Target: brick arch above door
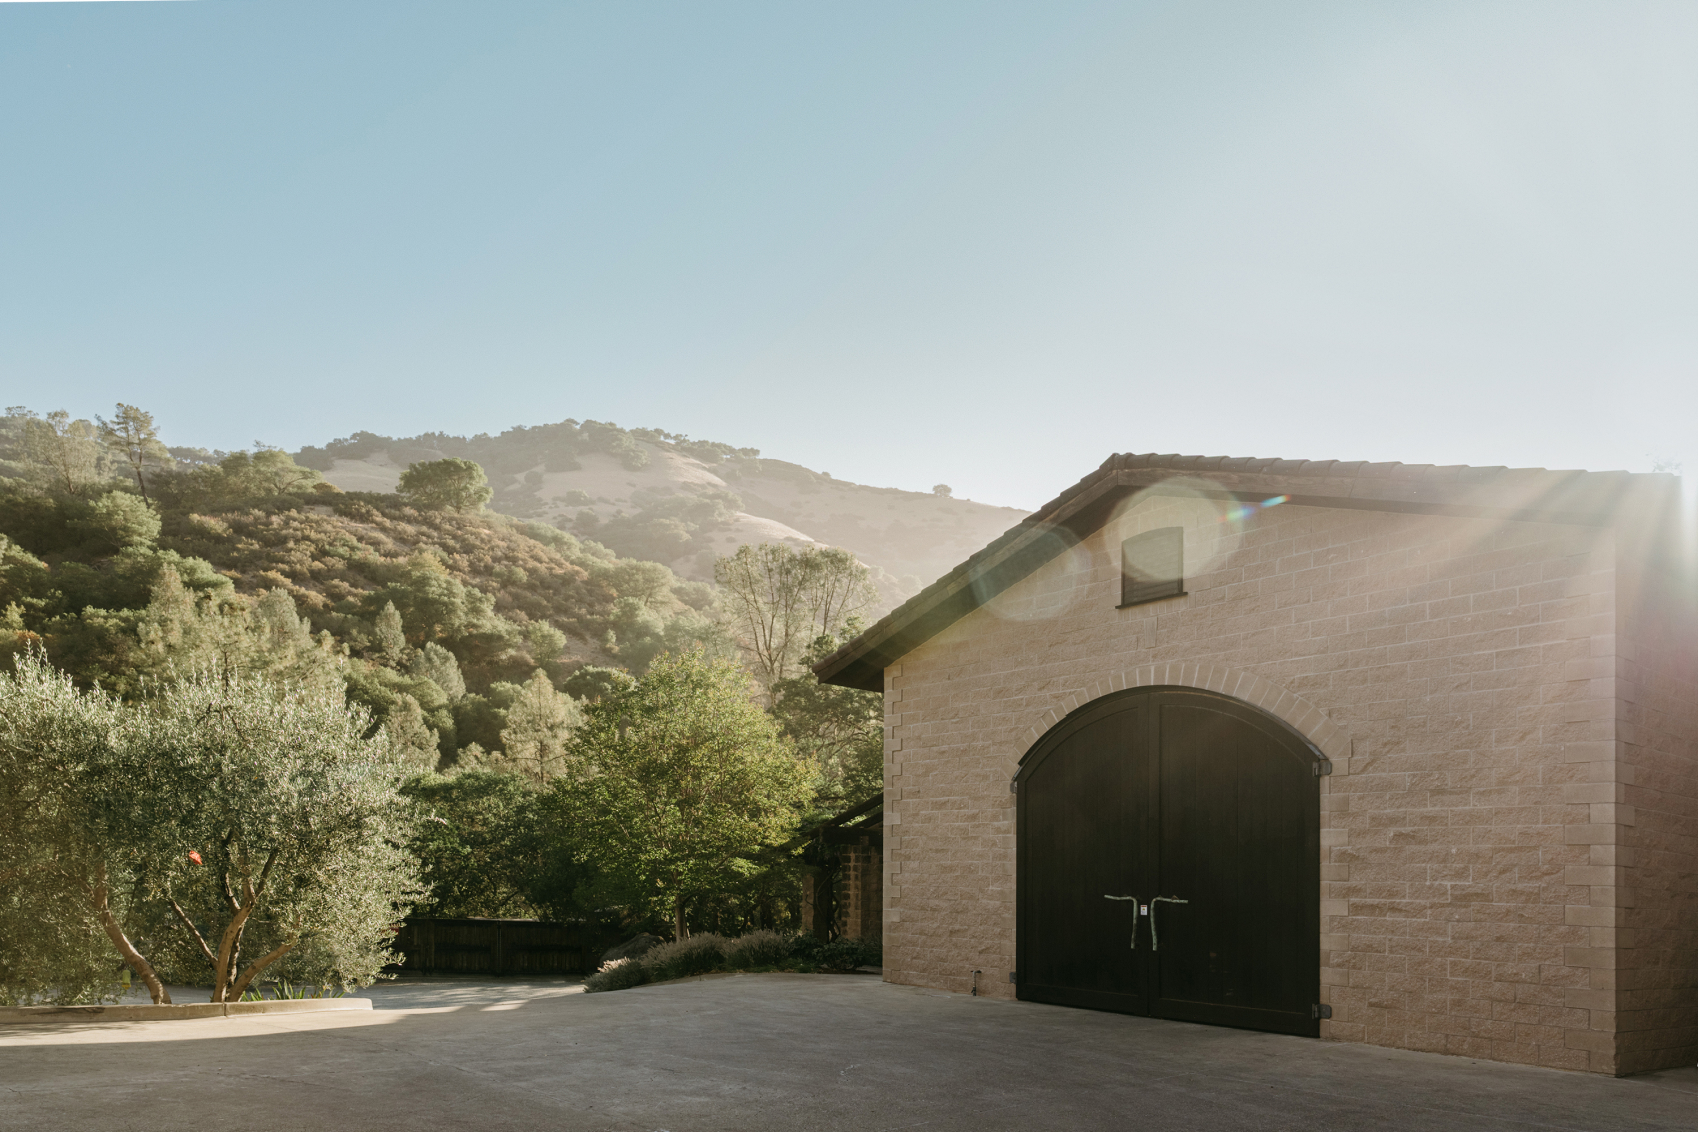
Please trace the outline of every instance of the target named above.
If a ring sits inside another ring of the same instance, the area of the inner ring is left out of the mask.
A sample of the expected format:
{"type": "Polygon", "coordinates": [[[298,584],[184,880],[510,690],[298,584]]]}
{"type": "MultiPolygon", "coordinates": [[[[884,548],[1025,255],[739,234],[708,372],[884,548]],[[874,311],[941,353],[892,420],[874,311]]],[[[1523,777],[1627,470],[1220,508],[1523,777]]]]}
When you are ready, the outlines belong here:
{"type": "Polygon", "coordinates": [[[1058,697],[1051,706],[1041,712],[1027,733],[1027,748],[1079,707],[1112,693],[1147,686],[1177,686],[1213,691],[1253,705],[1278,718],[1298,732],[1337,767],[1335,773],[1348,773],[1346,761],[1351,753],[1350,735],[1314,703],[1252,672],[1223,665],[1188,663],[1142,665],[1107,675],[1081,689],[1058,697]]]}

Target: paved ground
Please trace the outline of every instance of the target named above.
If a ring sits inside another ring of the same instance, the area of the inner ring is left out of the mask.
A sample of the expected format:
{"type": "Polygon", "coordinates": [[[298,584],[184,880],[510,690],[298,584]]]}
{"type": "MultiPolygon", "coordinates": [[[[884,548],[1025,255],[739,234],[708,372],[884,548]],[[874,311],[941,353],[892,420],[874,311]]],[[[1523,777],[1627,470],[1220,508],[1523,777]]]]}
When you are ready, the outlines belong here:
{"type": "Polygon", "coordinates": [[[887,986],[870,976],[726,976],[585,997],[569,982],[413,982],[376,989],[373,1012],[0,1028],[0,1130],[291,1130],[534,1129],[635,1132],[850,1130],[1194,1130],[1468,1129],[1474,1131],[1698,1129],[1698,1069],[1620,1080],[887,986]]]}

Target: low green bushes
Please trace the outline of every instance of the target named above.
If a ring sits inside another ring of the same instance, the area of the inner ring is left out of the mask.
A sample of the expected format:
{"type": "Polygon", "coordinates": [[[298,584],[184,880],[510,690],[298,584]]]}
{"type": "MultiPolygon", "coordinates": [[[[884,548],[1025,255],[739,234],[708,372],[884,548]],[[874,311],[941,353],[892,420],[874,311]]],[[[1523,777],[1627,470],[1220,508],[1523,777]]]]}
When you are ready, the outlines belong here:
{"type": "Polygon", "coordinates": [[[821,942],[811,935],[796,936],[789,958],[797,967],[837,973],[852,971],[862,966],[881,963],[881,949],[862,940],[842,938],[828,942],[821,942]]]}
{"type": "Polygon", "coordinates": [[[643,985],[653,980],[652,971],[639,959],[625,958],[608,962],[586,980],[586,992],[619,990],[643,985]]]}
{"type": "Polygon", "coordinates": [[[761,930],[727,941],[725,951],[725,966],[732,970],[745,970],[779,966],[791,954],[794,937],[786,936],[771,930],[761,930]]]}
{"type": "Polygon", "coordinates": [[[702,974],[723,969],[726,965],[726,940],[717,934],[702,933],[653,947],[641,957],[641,962],[651,970],[653,982],[702,974]]]}
{"type": "Polygon", "coordinates": [[[763,929],[731,940],[708,932],[657,946],[640,957],[609,961],[585,981],[586,992],[618,990],[666,980],[719,971],[784,970],[802,972],[846,972],[881,962],[881,949],[862,940],[838,939],[825,944],[810,935],[789,936],[763,929]]]}

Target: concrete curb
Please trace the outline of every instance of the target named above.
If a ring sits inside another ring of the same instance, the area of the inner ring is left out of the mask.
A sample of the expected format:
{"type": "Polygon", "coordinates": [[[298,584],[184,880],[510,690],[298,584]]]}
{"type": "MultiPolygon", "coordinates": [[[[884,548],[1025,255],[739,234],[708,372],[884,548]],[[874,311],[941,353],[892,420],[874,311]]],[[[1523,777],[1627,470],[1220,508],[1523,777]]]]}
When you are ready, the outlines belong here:
{"type": "Polygon", "coordinates": [[[277,1000],[224,1003],[196,1003],[165,1005],[138,1005],[36,1006],[0,1008],[0,1025],[129,1021],[157,1021],[338,1010],[372,1010],[370,999],[346,997],[329,999],[277,1000]]]}

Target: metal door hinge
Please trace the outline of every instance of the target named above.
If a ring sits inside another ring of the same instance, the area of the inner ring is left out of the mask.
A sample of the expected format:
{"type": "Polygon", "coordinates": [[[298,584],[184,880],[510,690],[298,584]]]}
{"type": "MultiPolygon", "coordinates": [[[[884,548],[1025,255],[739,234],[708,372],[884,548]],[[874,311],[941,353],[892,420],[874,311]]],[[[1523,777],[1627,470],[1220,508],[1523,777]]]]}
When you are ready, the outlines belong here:
{"type": "Polygon", "coordinates": [[[1333,770],[1333,765],[1330,760],[1322,759],[1313,764],[1313,773],[1316,777],[1331,775],[1333,770]]]}
{"type": "Polygon", "coordinates": [[[1017,793],[1018,789],[1018,779],[1011,779],[1010,784],[1010,793],[1017,793]]]}
{"type": "Polygon", "coordinates": [[[1008,977],[1010,983],[1017,983],[1017,972],[1010,970],[1008,977]]]}
{"type": "Polygon", "coordinates": [[[1312,1008],[1312,1017],[1317,1020],[1322,1019],[1330,1019],[1332,1016],[1332,1009],[1330,1005],[1324,1004],[1314,1004],[1312,1008]]]}

